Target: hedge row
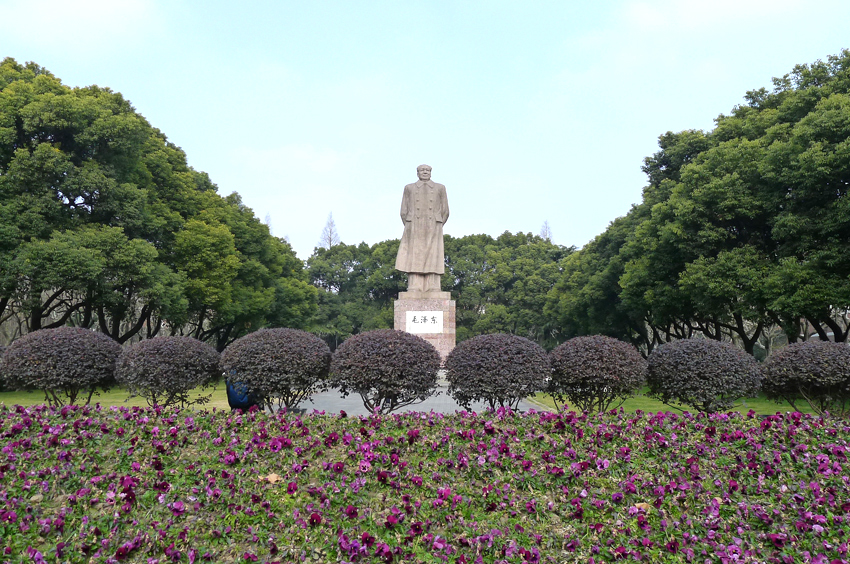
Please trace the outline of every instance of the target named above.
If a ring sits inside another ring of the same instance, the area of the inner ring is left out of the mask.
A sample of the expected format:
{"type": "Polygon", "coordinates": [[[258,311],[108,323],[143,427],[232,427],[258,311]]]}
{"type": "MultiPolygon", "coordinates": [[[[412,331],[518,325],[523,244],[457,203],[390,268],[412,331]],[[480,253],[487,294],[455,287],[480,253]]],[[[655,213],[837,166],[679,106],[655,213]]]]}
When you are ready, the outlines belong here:
{"type": "MultiPolygon", "coordinates": [[[[33,332],[15,341],[0,356],[0,385],[14,389],[43,390],[49,404],[73,403],[85,396],[87,404],[95,390],[119,383],[154,406],[186,405],[208,401],[209,395],[191,399],[189,391],[211,385],[226,376],[230,405],[293,408],[315,393],[337,387],[344,396],[356,392],[368,410],[385,413],[423,401],[436,393],[440,356],[431,344],[414,335],[394,330],[369,331],[346,340],[332,356],[324,341],[307,332],[291,329],[262,329],[235,341],[220,356],[212,347],[189,337],[159,337],[122,348],[104,335],[84,329],[67,327],[33,332]],[[233,400],[241,388],[242,399],[233,400]]],[[[457,345],[445,362],[450,396],[467,409],[475,402],[515,408],[520,400],[542,390],[551,394],[556,402],[569,403],[582,411],[608,411],[648,384],[649,395],[669,404],[711,413],[731,408],[738,399],[763,391],[771,399],[788,401],[795,409],[805,401],[817,412],[850,415],[850,348],[846,344],[816,341],[792,344],[774,353],[763,367],[743,351],[728,343],[709,340],[678,340],[659,347],[645,361],[633,346],[609,337],[595,336],[573,338],[547,354],[540,346],[521,337],[504,334],[478,335],[457,345]]]]}

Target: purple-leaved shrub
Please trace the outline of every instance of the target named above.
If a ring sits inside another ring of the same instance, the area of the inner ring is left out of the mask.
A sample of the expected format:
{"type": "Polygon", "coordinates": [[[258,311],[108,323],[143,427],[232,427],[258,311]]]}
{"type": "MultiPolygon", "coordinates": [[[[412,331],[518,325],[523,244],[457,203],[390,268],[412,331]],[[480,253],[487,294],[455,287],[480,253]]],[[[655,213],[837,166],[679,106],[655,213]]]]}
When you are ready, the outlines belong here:
{"type": "Polygon", "coordinates": [[[183,336],[159,337],[138,342],[124,350],[118,360],[116,375],[118,382],[126,387],[131,394],[144,397],[150,406],[166,407],[176,405],[183,407],[193,404],[205,404],[211,399],[211,393],[193,399],[190,392],[196,388],[207,388],[220,378],[219,354],[213,347],[194,338],[183,336]]]}
{"type": "Polygon", "coordinates": [[[290,410],[312,394],[326,389],[326,382],[331,359],[330,349],[322,339],[305,331],[287,328],[259,329],[235,341],[226,348],[221,357],[221,367],[230,380],[241,383],[255,396],[260,397],[265,404],[271,407],[273,402],[290,410]]]}
{"type": "Polygon", "coordinates": [[[817,413],[829,412],[834,415],[846,416],[850,414],[850,348],[849,344],[817,340],[794,343],[773,352],[765,363],[762,387],[768,398],[779,401],[784,400],[799,410],[798,404],[804,400],[817,413]]]}
{"type": "Polygon", "coordinates": [[[541,346],[523,337],[508,334],[499,333],[477,336],[460,343],[449,353],[446,363],[447,378],[449,382],[449,393],[459,404],[468,408],[475,401],[487,401],[492,409],[497,406],[516,407],[520,400],[545,388],[549,369],[549,360],[545,351],[541,346]]]}
{"type": "Polygon", "coordinates": [[[24,390],[42,390],[48,403],[52,405],[74,404],[84,396],[87,405],[99,388],[107,389],[114,384],[116,360],[122,348],[105,334],[78,327],[58,327],[60,328],[38,330],[23,336],[12,343],[2,356],[3,360],[0,364],[0,372],[6,388],[24,390]]]}
{"type": "Polygon", "coordinates": [[[434,395],[437,383],[437,373],[440,367],[440,355],[432,345],[418,336],[401,331],[382,329],[357,334],[347,339],[335,350],[331,363],[329,385],[339,389],[344,397],[353,392],[360,394],[366,409],[383,413],[389,413],[401,407],[421,402],[434,395]]]}
{"type": "Polygon", "coordinates": [[[597,413],[609,410],[617,400],[620,404],[626,399],[633,396],[644,384],[646,376],[646,361],[633,345],[610,337],[597,335],[576,337],[565,342],[550,352],[551,376],[547,390],[556,401],[563,402],[568,401],[580,410],[597,413]]]}
{"type": "Polygon", "coordinates": [[[690,406],[700,412],[712,413],[731,408],[739,398],[756,396],[760,388],[761,370],[756,360],[744,351],[727,342],[705,339],[683,339],[664,344],[649,354],[647,380],[650,395],[671,406],[673,402],[690,406]]]}

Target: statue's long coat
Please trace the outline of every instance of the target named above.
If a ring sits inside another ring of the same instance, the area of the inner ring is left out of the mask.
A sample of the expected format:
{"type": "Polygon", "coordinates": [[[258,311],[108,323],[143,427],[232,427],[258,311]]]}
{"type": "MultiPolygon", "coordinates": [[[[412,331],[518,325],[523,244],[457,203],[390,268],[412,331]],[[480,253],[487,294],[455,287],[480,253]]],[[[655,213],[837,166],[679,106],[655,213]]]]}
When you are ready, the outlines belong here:
{"type": "Polygon", "coordinates": [[[444,257],[443,226],[449,216],[449,210],[445,186],[431,181],[420,181],[405,186],[400,213],[404,228],[396,263],[396,269],[409,273],[429,273],[444,274],[444,257]]]}

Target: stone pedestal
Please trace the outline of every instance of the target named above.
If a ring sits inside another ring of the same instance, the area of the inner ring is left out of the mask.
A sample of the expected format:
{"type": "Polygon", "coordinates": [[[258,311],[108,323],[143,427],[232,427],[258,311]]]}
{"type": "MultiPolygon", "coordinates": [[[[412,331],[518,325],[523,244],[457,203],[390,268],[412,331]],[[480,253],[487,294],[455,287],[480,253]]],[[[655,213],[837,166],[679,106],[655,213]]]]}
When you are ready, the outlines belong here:
{"type": "Polygon", "coordinates": [[[430,342],[439,351],[443,365],[449,353],[454,348],[456,340],[456,302],[452,300],[450,292],[400,292],[399,297],[394,304],[394,328],[414,334],[430,342]]]}

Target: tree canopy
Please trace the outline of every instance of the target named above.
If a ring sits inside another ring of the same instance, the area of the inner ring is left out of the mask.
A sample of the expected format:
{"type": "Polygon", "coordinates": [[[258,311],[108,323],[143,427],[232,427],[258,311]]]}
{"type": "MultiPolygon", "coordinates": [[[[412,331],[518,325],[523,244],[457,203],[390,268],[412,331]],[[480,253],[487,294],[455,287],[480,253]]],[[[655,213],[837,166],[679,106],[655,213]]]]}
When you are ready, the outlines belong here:
{"type": "Polygon", "coordinates": [[[304,326],[315,311],[317,292],[308,282],[302,265],[286,242],[275,238],[235,193],[223,198],[207,175],[188,166],[185,153],[145,120],[120,93],[101,87],[70,88],[45,69],[31,62],[23,65],[8,57],[0,63],[0,325],[6,342],[26,332],[68,324],[96,328],[119,342],[160,334],[191,335],[214,344],[218,349],[259,325],[304,326]]]}
{"type": "Polygon", "coordinates": [[[746,93],[746,103],[718,116],[714,130],[669,132],[659,137],[659,151],[646,159],[643,169],[650,181],[639,204],[566,262],[564,272],[547,300],[547,311],[567,334],[600,333],[633,341],[647,353],[662,342],[698,334],[714,339],[734,340],[751,354],[768,349],[777,332],[792,342],[815,334],[820,338],[847,341],[850,304],[850,210],[847,191],[850,184],[850,50],[811,65],[797,65],[789,74],[775,80],[772,92],[762,88],[746,93]]]}

